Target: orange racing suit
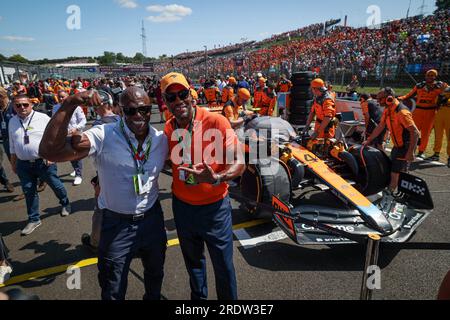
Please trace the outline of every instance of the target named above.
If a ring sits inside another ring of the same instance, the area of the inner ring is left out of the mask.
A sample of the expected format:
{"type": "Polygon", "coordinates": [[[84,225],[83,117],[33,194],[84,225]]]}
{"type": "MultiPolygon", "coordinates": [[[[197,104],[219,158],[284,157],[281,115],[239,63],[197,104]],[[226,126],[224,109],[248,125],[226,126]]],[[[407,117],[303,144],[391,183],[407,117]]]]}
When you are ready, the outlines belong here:
{"type": "Polygon", "coordinates": [[[336,117],[336,110],[335,103],[332,97],[329,92],[325,92],[321,97],[317,97],[314,99],[311,111],[315,113],[316,117],[315,130],[318,134],[318,138],[321,139],[327,138],[330,139],[335,137],[335,129],[331,122],[330,125],[324,132],[320,132],[319,130],[323,121],[326,116],[332,119],[336,117]]]}

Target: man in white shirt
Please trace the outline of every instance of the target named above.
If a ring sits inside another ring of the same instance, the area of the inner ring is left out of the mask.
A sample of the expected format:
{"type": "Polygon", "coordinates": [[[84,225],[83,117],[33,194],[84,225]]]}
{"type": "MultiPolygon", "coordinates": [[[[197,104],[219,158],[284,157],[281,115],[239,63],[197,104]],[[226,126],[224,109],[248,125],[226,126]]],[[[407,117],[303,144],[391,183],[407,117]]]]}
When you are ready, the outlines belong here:
{"type": "Polygon", "coordinates": [[[26,200],[29,222],[22,232],[24,236],[31,234],[35,229],[41,225],[39,209],[39,197],[37,191],[37,184],[38,178],[46,182],[52,189],[63,207],[61,215],[66,217],[72,212],[66,190],[63,185],[57,174],[57,169],[56,165],[46,161],[39,155],[39,147],[46,127],[50,119],[47,115],[33,111],[32,104],[28,96],[21,94],[14,98],[13,106],[17,114],[10,120],[9,127],[10,148],[12,169],[19,177],[26,200]]]}
{"type": "Polygon", "coordinates": [[[161,299],[161,290],[164,273],[164,264],[167,238],[164,226],[164,217],[158,197],[159,193],[158,178],[168,155],[168,141],[164,134],[150,126],[151,110],[151,101],[146,92],[138,87],[129,87],[121,94],[120,103],[124,116],[119,122],[97,126],[87,131],[80,136],[74,136],[67,141],[67,129],[71,118],[78,105],[100,106],[103,102],[97,92],[91,91],[77,94],[66,99],[60,110],[49,123],[40,147],[40,153],[52,161],[59,162],[76,160],[91,156],[95,159],[101,188],[97,206],[102,210],[103,220],[98,251],[99,255],[99,279],[103,300],[124,300],[126,295],[128,274],[131,261],[136,254],[140,254],[144,268],[145,299],[156,300],[161,299]]]}
{"type": "MultiPolygon", "coordinates": [[[[82,133],[87,123],[87,120],[82,108],[78,106],[69,123],[68,131],[68,135],[71,136],[82,133]]],[[[77,186],[81,185],[82,181],[82,172],[83,166],[81,160],[71,161],[72,166],[75,171],[70,175],[75,178],[73,185],[77,186]]],[[[60,104],[53,106],[53,117],[61,107],[61,105],[69,95],[66,91],[60,90],[58,93],[58,99],[60,102],[60,104]]]]}

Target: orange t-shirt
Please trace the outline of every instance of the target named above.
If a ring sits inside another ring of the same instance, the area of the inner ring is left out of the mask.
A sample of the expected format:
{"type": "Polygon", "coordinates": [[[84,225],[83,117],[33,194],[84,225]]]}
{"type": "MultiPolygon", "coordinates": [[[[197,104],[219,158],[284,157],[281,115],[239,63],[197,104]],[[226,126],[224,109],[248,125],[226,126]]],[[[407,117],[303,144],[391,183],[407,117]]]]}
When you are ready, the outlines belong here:
{"type": "Polygon", "coordinates": [[[385,124],[390,132],[395,146],[399,148],[404,147],[405,140],[409,138],[409,133],[406,129],[410,127],[415,125],[412,115],[408,108],[402,104],[398,104],[396,108],[386,108],[383,114],[381,122],[385,124]]]}
{"type": "MultiPolygon", "coordinates": [[[[228,120],[221,115],[209,112],[202,108],[196,107],[195,120],[192,131],[191,154],[192,161],[194,165],[206,161],[216,173],[220,173],[226,169],[226,151],[239,146],[237,137],[228,120]],[[224,164],[218,164],[216,158],[212,162],[211,159],[216,157],[211,140],[215,141],[214,133],[209,129],[217,129],[221,136],[221,140],[218,144],[223,148],[223,158],[219,161],[224,164]],[[213,134],[212,137],[203,137],[207,132],[213,134]]],[[[180,200],[191,205],[199,206],[212,204],[225,198],[228,194],[228,184],[223,183],[218,186],[203,183],[195,186],[191,186],[180,180],[180,176],[178,168],[183,165],[177,163],[181,157],[181,147],[179,141],[179,137],[176,133],[177,127],[175,118],[172,118],[166,125],[164,131],[169,141],[169,156],[172,161],[173,179],[172,192],[180,200]]]]}

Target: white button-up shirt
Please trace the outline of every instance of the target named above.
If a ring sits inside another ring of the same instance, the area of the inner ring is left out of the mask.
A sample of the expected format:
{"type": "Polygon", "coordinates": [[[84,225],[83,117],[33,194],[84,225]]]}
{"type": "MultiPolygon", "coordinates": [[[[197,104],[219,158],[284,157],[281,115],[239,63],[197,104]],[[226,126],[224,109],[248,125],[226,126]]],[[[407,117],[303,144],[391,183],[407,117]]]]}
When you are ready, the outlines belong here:
{"type": "MultiPolygon", "coordinates": [[[[79,131],[83,131],[87,123],[87,120],[82,108],[81,107],[77,107],[69,123],[68,129],[69,131],[75,129],[79,131]]],[[[58,111],[61,107],[61,105],[59,104],[53,107],[52,113],[53,117],[58,111]]]]}
{"type": "Polygon", "coordinates": [[[10,149],[11,154],[15,154],[19,160],[28,161],[39,159],[39,147],[45,130],[50,120],[50,118],[45,114],[34,111],[25,119],[21,119],[17,115],[10,119],[9,125],[10,149]],[[25,129],[28,129],[29,144],[25,145],[24,141],[25,133],[25,129]]]}
{"type": "MultiPolygon", "coordinates": [[[[143,195],[137,195],[134,186],[133,178],[137,173],[135,162],[126,139],[123,135],[120,122],[96,126],[84,133],[89,140],[91,145],[90,154],[94,159],[98,172],[101,189],[98,204],[100,209],[107,209],[117,213],[134,215],[144,213],[153,207],[158,199],[159,193],[158,179],[168,155],[168,142],[164,133],[150,126],[150,132],[143,145],[143,150],[147,150],[151,138],[151,148],[148,161],[144,166],[144,171],[149,175],[151,184],[150,192],[143,195]]],[[[125,131],[134,147],[137,148],[138,142],[134,135],[125,124],[125,131]]]]}

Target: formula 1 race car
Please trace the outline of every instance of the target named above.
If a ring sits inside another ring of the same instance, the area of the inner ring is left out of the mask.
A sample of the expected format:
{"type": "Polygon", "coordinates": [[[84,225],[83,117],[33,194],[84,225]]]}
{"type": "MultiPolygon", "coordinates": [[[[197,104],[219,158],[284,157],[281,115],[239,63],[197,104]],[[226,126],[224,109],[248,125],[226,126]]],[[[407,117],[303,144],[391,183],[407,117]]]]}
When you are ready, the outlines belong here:
{"type": "Polygon", "coordinates": [[[390,182],[390,160],[381,150],[357,145],[348,146],[334,139],[310,141],[307,136],[299,136],[289,123],[279,118],[261,117],[250,121],[246,126],[242,139],[247,146],[247,168],[241,179],[241,193],[246,209],[254,218],[270,215],[275,223],[295,242],[300,245],[313,244],[344,244],[364,241],[370,235],[379,235],[384,242],[406,242],[431,212],[434,206],[426,181],[408,174],[401,174],[398,194],[394,195],[383,193],[390,182]],[[264,155],[261,149],[269,150],[264,155]]]}

